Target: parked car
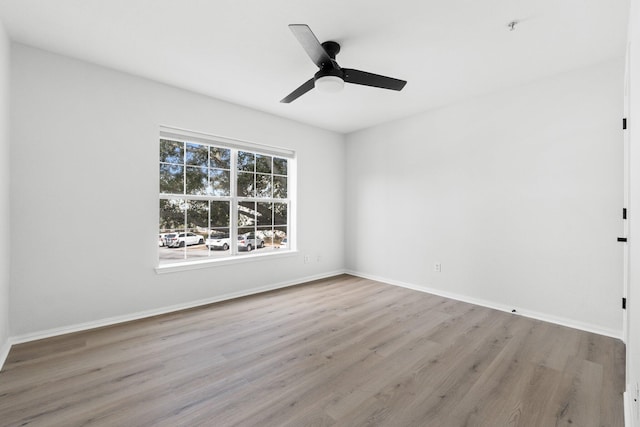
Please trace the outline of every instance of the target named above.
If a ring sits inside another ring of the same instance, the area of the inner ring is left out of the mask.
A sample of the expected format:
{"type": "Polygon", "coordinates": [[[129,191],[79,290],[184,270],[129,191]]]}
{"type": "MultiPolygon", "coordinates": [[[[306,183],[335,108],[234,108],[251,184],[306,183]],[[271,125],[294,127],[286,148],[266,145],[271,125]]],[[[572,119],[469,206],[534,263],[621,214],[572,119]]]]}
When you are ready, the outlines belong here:
{"type": "Polygon", "coordinates": [[[173,233],[167,234],[165,238],[165,242],[166,246],[171,247],[181,247],[200,244],[204,244],[204,240],[203,236],[190,232],[183,232],[181,233],[173,233]]]}
{"type": "Polygon", "coordinates": [[[280,241],[279,248],[287,248],[288,246],[288,241],[286,237],[280,241]]]}
{"type": "Polygon", "coordinates": [[[257,248],[264,248],[264,240],[260,238],[255,236],[256,235],[252,232],[248,233],[238,236],[238,251],[250,251],[257,248]]]}
{"type": "Polygon", "coordinates": [[[210,249],[217,249],[228,250],[230,246],[230,238],[228,234],[224,233],[219,233],[211,232],[205,242],[206,247],[210,249]]]}

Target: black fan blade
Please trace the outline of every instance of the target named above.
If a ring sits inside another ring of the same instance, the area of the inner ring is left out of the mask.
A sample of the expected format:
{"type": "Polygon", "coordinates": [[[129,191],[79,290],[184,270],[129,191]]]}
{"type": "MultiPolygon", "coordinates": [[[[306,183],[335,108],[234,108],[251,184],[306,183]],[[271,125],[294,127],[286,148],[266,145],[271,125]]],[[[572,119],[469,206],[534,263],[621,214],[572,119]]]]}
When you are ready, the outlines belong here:
{"type": "Polygon", "coordinates": [[[287,96],[280,101],[282,103],[289,103],[301,96],[309,91],[314,88],[314,78],[311,78],[300,86],[287,96]]]}
{"type": "Polygon", "coordinates": [[[322,64],[331,62],[331,59],[307,24],[290,24],[289,27],[304,49],[315,64],[321,69],[322,64]]]}
{"type": "Polygon", "coordinates": [[[343,68],[344,74],[344,81],[347,82],[361,85],[370,86],[393,90],[399,91],[403,89],[407,82],[406,81],[397,79],[375,74],[357,70],[343,68]]]}

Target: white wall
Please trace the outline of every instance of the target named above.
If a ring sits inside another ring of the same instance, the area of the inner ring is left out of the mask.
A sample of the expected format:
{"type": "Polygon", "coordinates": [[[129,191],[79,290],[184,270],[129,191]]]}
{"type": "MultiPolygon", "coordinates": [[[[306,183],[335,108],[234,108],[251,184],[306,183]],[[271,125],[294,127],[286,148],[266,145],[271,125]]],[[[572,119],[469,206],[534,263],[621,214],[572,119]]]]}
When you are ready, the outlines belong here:
{"type": "Polygon", "coordinates": [[[2,366],[9,349],[8,339],[10,335],[9,324],[10,242],[9,237],[11,233],[10,220],[10,171],[9,128],[9,79],[10,45],[2,23],[0,23],[0,236],[4,236],[0,241],[0,367],[2,366]]]}
{"type": "Polygon", "coordinates": [[[619,60],[561,75],[348,135],[347,142],[346,268],[355,273],[470,300],[611,335],[621,337],[622,251],[616,240],[622,229],[623,136],[621,128],[624,62],[619,60]],[[433,272],[435,262],[442,263],[442,273],[433,272]]]}
{"type": "Polygon", "coordinates": [[[630,146],[629,159],[630,171],[629,226],[629,268],[630,290],[628,297],[628,305],[627,376],[627,389],[626,402],[634,423],[628,427],[640,427],[640,404],[637,389],[640,385],[640,310],[637,305],[640,304],[640,0],[632,0],[629,24],[630,44],[629,69],[630,83],[628,92],[629,98],[629,118],[630,146]]]}
{"type": "Polygon", "coordinates": [[[240,293],[262,287],[326,275],[343,269],[344,136],[96,66],[17,44],[12,46],[11,172],[12,215],[11,306],[12,334],[19,340],[83,324],[240,293]],[[157,261],[158,184],[158,136],[160,124],[297,150],[299,183],[298,212],[298,256],[159,275],[154,271],[157,261]],[[321,255],[321,261],[304,264],[302,254],[321,255]]]}

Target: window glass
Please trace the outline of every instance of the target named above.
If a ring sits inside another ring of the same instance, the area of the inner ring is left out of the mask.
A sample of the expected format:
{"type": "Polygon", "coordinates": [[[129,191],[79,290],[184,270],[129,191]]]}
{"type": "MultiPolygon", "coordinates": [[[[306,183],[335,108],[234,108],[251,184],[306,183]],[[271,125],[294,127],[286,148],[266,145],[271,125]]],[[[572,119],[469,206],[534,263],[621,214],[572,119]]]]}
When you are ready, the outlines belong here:
{"type": "Polygon", "coordinates": [[[170,163],[182,165],[184,162],[184,143],[175,141],[160,139],[160,163],[170,163]]]}
{"type": "Polygon", "coordinates": [[[282,226],[287,225],[288,215],[288,205],[285,203],[273,203],[273,211],[274,225],[282,226]]]}
{"type": "Polygon", "coordinates": [[[274,158],[273,161],[273,172],[274,174],[283,175],[287,175],[287,159],[279,158],[274,158]]]}
{"type": "Polygon", "coordinates": [[[256,217],[255,202],[240,202],[238,205],[238,217],[237,219],[238,223],[238,227],[242,227],[253,226],[256,224],[256,217]]]}
{"type": "Polygon", "coordinates": [[[211,169],[209,172],[209,194],[216,196],[230,196],[230,172],[225,170],[217,169],[211,169]]]}
{"type": "Polygon", "coordinates": [[[287,190],[288,181],[289,159],[277,157],[267,154],[218,145],[189,141],[182,141],[160,138],[159,207],[159,233],[158,240],[160,265],[203,259],[216,259],[272,252],[289,247],[287,239],[290,203],[287,190]],[[235,217],[236,229],[232,225],[232,212],[235,217]]]}
{"type": "Polygon", "coordinates": [[[160,199],[160,233],[166,233],[171,231],[182,230],[184,227],[184,222],[185,218],[184,211],[182,204],[183,201],[179,199],[160,199]]]}
{"type": "Polygon", "coordinates": [[[272,184],[273,176],[271,175],[260,174],[256,174],[255,193],[256,197],[267,198],[272,198],[272,184]]]}
{"type": "Polygon", "coordinates": [[[230,169],[231,155],[231,150],[217,147],[210,147],[210,167],[229,170],[230,169]]]}
{"type": "Polygon", "coordinates": [[[186,143],[186,164],[191,165],[207,167],[209,162],[209,147],[201,144],[186,143]]]}
{"type": "Polygon", "coordinates": [[[238,151],[238,170],[240,171],[255,172],[255,155],[252,153],[242,151],[238,151]]]}
{"type": "Polygon", "coordinates": [[[189,200],[187,203],[186,218],[187,230],[190,230],[185,237],[183,242],[179,244],[184,250],[184,255],[185,259],[203,258],[208,256],[207,252],[203,250],[203,246],[208,233],[209,215],[209,202],[200,200],[189,200]]]}
{"type": "Polygon", "coordinates": [[[184,169],[183,165],[167,164],[160,163],[160,192],[166,194],[181,194],[184,190],[184,169]]]}
{"type": "Polygon", "coordinates": [[[273,176],[273,198],[288,198],[287,185],[287,177],[281,176],[273,176]]]}
{"type": "Polygon", "coordinates": [[[237,184],[237,188],[238,196],[243,197],[250,197],[254,196],[255,192],[255,174],[253,173],[238,172],[237,184]]]}
{"type": "Polygon", "coordinates": [[[204,167],[200,167],[186,166],[185,170],[186,186],[186,194],[201,195],[210,194],[212,190],[209,185],[208,168],[204,167]]]}
{"type": "Polygon", "coordinates": [[[257,225],[262,227],[267,226],[272,226],[273,224],[272,209],[273,211],[273,203],[267,202],[257,202],[257,225]]]}
{"type": "Polygon", "coordinates": [[[226,201],[212,201],[210,209],[210,223],[211,229],[222,232],[228,235],[230,224],[230,214],[229,216],[230,208],[230,202],[226,201]]]}
{"type": "Polygon", "coordinates": [[[272,158],[271,156],[259,155],[257,153],[255,157],[256,161],[256,172],[261,173],[266,173],[270,174],[272,171],[272,158]]]}

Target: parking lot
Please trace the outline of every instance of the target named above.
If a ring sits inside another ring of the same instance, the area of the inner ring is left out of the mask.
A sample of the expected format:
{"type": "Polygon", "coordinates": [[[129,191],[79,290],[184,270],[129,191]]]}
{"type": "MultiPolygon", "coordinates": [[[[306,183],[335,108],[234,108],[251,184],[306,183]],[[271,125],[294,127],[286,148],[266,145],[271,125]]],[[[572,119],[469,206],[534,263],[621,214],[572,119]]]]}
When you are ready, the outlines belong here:
{"type": "MultiPolygon", "coordinates": [[[[175,248],[163,247],[158,247],[159,253],[159,261],[160,265],[164,264],[173,263],[186,260],[211,259],[217,259],[231,257],[231,250],[210,250],[203,244],[184,247],[175,248]]],[[[250,252],[246,251],[238,251],[237,256],[243,256],[251,254],[269,252],[279,250],[278,246],[274,247],[266,245],[262,248],[254,249],[250,252]]]]}

